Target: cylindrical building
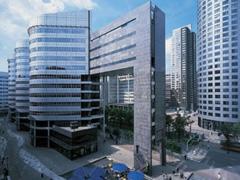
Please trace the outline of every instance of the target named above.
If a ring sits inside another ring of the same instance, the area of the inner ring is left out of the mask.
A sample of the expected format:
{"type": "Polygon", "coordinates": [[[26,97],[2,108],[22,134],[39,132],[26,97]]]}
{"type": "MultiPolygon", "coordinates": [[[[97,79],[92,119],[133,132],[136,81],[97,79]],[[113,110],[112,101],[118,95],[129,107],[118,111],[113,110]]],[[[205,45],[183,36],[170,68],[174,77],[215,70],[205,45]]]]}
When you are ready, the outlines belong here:
{"type": "Polygon", "coordinates": [[[8,73],[6,72],[0,72],[0,115],[5,115],[8,111],[8,73]]]}
{"type": "MultiPolygon", "coordinates": [[[[83,100],[92,97],[90,93],[92,92],[91,81],[83,82],[86,81],[84,75],[89,75],[89,21],[90,11],[84,11],[65,13],[47,14],[40,16],[33,21],[28,29],[30,44],[30,125],[31,141],[34,146],[49,146],[50,142],[49,138],[50,134],[50,130],[53,125],[64,126],[68,126],[73,121],[87,122],[92,120],[91,106],[85,105],[83,104],[83,100]],[[84,108],[88,108],[87,112],[83,112],[84,108]],[[84,92],[88,94],[83,94],[84,92]]],[[[91,103],[91,99],[84,102],[91,103]]]]}
{"type": "Polygon", "coordinates": [[[28,118],[29,112],[29,40],[21,40],[16,43],[15,53],[16,65],[16,98],[15,96],[16,102],[16,125],[18,130],[28,130],[29,128],[29,122],[28,118]]]}
{"type": "Polygon", "coordinates": [[[240,97],[239,93],[240,87],[240,23],[240,0],[198,0],[198,19],[197,48],[197,63],[198,85],[198,101],[199,115],[198,120],[199,126],[210,129],[216,129],[221,123],[229,123],[240,122],[240,97]]]}
{"type": "Polygon", "coordinates": [[[16,88],[15,90],[16,73],[16,68],[15,55],[14,53],[12,57],[8,59],[8,99],[9,115],[9,120],[13,122],[15,121],[15,96],[16,88]]]}

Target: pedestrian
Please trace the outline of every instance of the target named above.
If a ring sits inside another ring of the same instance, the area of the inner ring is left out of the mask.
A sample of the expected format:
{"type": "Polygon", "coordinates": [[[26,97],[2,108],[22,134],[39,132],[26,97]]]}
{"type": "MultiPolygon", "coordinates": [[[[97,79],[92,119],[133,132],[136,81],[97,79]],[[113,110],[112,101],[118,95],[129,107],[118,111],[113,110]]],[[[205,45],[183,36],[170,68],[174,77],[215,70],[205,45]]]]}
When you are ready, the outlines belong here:
{"type": "Polygon", "coordinates": [[[218,180],[221,180],[221,173],[219,171],[217,176],[218,180]]]}
{"type": "Polygon", "coordinates": [[[182,171],[180,174],[180,178],[184,178],[184,175],[182,171]]]}
{"type": "Polygon", "coordinates": [[[186,161],[187,159],[187,155],[185,153],[184,158],[186,161]]]}
{"type": "Polygon", "coordinates": [[[5,158],[3,156],[1,164],[3,165],[5,160],[5,158]]]}
{"type": "Polygon", "coordinates": [[[177,174],[179,172],[179,168],[177,166],[176,170],[177,174]]]}
{"type": "Polygon", "coordinates": [[[45,177],[44,176],[43,172],[42,174],[41,172],[41,178],[45,177]]]}

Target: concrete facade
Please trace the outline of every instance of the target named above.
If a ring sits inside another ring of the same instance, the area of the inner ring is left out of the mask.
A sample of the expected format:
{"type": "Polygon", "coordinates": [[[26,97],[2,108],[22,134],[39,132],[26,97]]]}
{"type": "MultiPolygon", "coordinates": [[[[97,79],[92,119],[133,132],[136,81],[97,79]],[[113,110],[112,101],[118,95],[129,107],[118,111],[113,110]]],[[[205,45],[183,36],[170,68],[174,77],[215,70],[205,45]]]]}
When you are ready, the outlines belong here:
{"type": "Polygon", "coordinates": [[[165,14],[157,7],[148,2],[124,16],[114,21],[105,27],[91,34],[90,55],[90,73],[100,75],[103,83],[104,99],[108,98],[109,94],[107,94],[108,84],[108,77],[115,73],[124,74],[132,74],[134,83],[134,160],[135,168],[141,168],[147,165],[151,171],[152,161],[152,146],[157,146],[162,157],[162,163],[165,164],[165,150],[164,146],[165,128],[165,98],[165,14]]]}

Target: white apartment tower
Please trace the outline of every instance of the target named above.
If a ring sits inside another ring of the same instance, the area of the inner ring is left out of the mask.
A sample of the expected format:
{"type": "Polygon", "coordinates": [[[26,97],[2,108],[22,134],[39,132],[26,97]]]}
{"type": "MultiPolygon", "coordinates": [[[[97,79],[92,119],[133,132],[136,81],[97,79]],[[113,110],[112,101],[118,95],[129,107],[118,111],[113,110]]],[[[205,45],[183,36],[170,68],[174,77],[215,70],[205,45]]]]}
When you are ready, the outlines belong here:
{"type": "Polygon", "coordinates": [[[240,87],[240,30],[240,0],[198,0],[198,20],[197,49],[197,62],[198,84],[198,100],[199,115],[198,122],[200,126],[210,129],[216,129],[221,123],[229,123],[240,122],[240,97],[239,93],[240,87]]]}

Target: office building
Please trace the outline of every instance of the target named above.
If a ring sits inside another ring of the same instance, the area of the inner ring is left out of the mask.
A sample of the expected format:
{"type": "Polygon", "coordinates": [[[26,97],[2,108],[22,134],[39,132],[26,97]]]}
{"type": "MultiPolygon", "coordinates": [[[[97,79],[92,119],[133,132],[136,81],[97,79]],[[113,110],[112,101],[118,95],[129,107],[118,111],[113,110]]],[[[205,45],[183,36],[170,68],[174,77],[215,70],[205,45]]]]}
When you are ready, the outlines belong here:
{"type": "Polygon", "coordinates": [[[172,41],[172,47],[171,70],[171,88],[175,97],[176,97],[178,105],[181,109],[190,111],[194,111],[197,109],[196,86],[197,88],[196,82],[197,84],[196,77],[196,44],[195,46],[196,40],[195,33],[191,31],[191,24],[183,27],[173,30],[172,41]]]}
{"type": "Polygon", "coordinates": [[[31,143],[35,146],[45,146],[49,147],[50,143],[49,137],[52,125],[59,126],[69,126],[72,121],[80,121],[82,125],[94,122],[99,122],[102,117],[100,110],[99,83],[99,77],[89,76],[89,50],[90,12],[86,10],[82,11],[65,13],[46,14],[38,17],[31,22],[28,30],[30,45],[30,125],[31,143]]]}
{"type": "Polygon", "coordinates": [[[53,126],[53,127],[50,134],[50,141],[51,147],[55,149],[66,156],[67,157],[72,160],[88,154],[93,153],[97,151],[97,127],[95,126],[89,126],[65,127],[53,126]]]}
{"type": "Polygon", "coordinates": [[[240,122],[240,97],[239,93],[240,81],[240,33],[240,24],[239,20],[240,16],[240,0],[198,0],[198,21],[197,44],[197,62],[198,84],[198,103],[199,113],[198,122],[199,126],[210,129],[216,129],[223,123],[233,123],[240,122]]]}
{"type": "Polygon", "coordinates": [[[15,95],[16,91],[15,87],[16,83],[16,67],[15,56],[15,52],[12,57],[8,59],[8,105],[9,109],[8,116],[10,121],[14,122],[16,120],[15,117],[15,95]]]}
{"type": "Polygon", "coordinates": [[[8,73],[6,72],[0,72],[0,115],[6,114],[8,111],[8,73]]]}
{"type": "Polygon", "coordinates": [[[165,132],[165,47],[165,14],[157,7],[148,2],[97,31],[91,34],[90,57],[90,73],[100,77],[101,87],[101,96],[104,100],[104,106],[113,105],[125,105],[133,104],[134,108],[134,165],[136,169],[141,169],[147,166],[151,171],[152,161],[152,147],[156,146],[161,154],[161,162],[165,164],[165,148],[164,144],[165,132]]]}
{"type": "Polygon", "coordinates": [[[29,112],[29,41],[27,40],[21,40],[16,43],[15,53],[16,67],[16,97],[15,95],[16,103],[16,125],[18,130],[28,130],[29,128],[29,122],[28,118],[29,112]]]}

